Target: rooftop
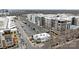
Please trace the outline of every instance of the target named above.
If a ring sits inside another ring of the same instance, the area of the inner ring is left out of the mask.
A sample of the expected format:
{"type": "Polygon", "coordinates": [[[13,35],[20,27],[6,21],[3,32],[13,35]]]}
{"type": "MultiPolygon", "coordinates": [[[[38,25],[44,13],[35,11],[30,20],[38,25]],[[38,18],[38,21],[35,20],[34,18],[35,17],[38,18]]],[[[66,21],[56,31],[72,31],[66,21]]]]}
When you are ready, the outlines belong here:
{"type": "Polygon", "coordinates": [[[7,28],[9,19],[5,17],[0,17],[0,30],[6,29],[7,28]]]}
{"type": "Polygon", "coordinates": [[[11,16],[9,17],[0,17],[0,30],[10,29],[14,27],[15,27],[14,21],[13,20],[11,16]]]}

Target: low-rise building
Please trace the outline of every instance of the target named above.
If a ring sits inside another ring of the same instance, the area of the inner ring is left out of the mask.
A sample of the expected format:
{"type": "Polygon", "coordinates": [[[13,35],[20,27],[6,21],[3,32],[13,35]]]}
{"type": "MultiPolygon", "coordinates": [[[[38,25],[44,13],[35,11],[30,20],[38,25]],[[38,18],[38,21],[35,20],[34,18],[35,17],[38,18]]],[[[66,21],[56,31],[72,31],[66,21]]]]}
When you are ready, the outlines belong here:
{"type": "Polygon", "coordinates": [[[38,41],[44,42],[50,40],[50,35],[47,33],[42,33],[40,34],[36,34],[32,36],[33,40],[38,41]]]}

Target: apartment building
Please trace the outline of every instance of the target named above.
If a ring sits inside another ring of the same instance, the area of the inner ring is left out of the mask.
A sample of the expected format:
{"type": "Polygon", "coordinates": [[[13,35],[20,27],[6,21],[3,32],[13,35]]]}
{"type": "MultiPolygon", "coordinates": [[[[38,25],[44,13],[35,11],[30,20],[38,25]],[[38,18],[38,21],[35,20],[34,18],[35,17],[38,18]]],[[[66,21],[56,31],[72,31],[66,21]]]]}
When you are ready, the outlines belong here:
{"type": "Polygon", "coordinates": [[[17,44],[18,40],[17,35],[17,29],[14,23],[14,21],[12,17],[13,16],[10,16],[6,17],[0,17],[0,23],[1,21],[0,26],[0,48],[6,48],[13,45],[17,44]]]}

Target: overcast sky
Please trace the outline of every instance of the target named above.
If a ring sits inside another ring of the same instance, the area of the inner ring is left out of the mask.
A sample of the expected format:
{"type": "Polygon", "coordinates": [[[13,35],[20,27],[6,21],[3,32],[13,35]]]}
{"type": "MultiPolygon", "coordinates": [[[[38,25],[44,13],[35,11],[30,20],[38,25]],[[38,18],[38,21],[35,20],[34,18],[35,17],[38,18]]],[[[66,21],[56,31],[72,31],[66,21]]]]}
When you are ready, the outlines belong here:
{"type": "Polygon", "coordinates": [[[79,7],[79,1],[77,0],[0,0],[0,9],[79,9],[78,5],[79,7]]]}

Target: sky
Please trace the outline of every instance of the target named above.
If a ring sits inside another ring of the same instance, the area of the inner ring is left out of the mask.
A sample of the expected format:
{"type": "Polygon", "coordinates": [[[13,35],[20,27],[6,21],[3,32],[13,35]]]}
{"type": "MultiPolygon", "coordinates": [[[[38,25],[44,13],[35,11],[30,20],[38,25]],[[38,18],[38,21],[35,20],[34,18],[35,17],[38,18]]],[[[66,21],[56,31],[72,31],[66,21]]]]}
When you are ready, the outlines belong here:
{"type": "Polygon", "coordinates": [[[77,0],[0,0],[0,9],[79,9],[78,5],[79,7],[79,1],[77,0]]]}

